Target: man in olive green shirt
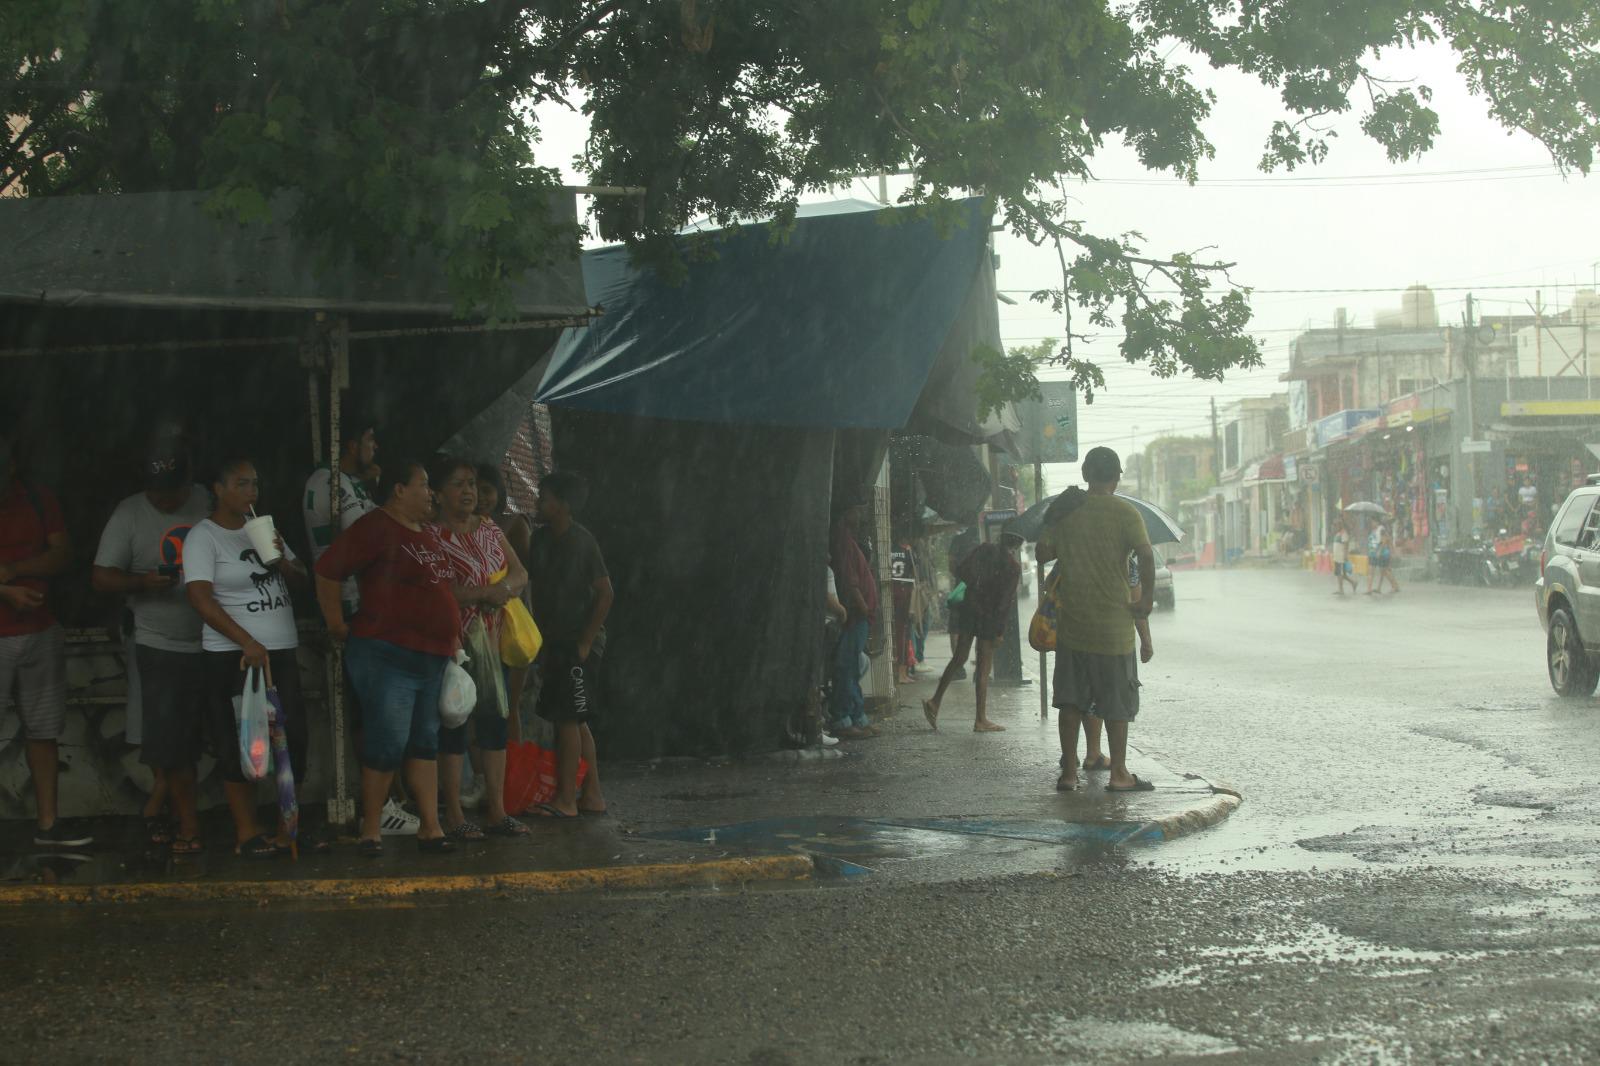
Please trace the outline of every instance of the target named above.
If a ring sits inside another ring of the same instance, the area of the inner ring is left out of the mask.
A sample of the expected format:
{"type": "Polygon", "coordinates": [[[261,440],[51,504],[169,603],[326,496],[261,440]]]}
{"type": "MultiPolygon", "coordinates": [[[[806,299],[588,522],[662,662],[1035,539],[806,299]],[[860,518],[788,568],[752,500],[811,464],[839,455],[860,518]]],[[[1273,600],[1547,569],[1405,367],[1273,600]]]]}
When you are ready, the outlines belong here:
{"type": "Polygon", "coordinates": [[[1139,710],[1139,692],[1136,618],[1147,618],[1153,607],[1154,558],[1143,520],[1133,505],[1115,495],[1121,476],[1120,458],[1110,448],[1096,447],[1087,454],[1082,469],[1089,492],[1081,504],[1047,528],[1037,547],[1040,562],[1060,559],[1060,577],[1057,587],[1057,645],[1053,702],[1057,709],[1062,758],[1057,790],[1068,791],[1078,787],[1077,736],[1090,709],[1105,721],[1112,761],[1106,791],[1150,791],[1154,786],[1129,772],[1126,765],[1128,729],[1139,710]],[[1140,579],[1138,600],[1129,604],[1128,559],[1131,552],[1136,557],[1140,579]]]}

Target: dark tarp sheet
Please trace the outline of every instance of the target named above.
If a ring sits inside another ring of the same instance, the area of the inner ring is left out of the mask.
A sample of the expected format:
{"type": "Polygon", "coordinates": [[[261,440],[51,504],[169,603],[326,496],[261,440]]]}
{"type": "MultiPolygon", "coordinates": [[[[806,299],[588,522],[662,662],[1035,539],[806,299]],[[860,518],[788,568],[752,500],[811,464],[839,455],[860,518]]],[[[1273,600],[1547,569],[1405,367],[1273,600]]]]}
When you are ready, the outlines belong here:
{"type": "Polygon", "coordinates": [[[602,415],[551,408],[558,465],[588,475],[591,497],[578,519],[596,534],[617,595],[608,630],[599,725],[605,751],[614,756],[703,755],[772,749],[807,709],[821,670],[829,498],[835,434],[829,430],[707,424],[602,415]]]}
{"type": "MultiPolygon", "coordinates": [[[[945,348],[981,274],[988,276],[988,319],[995,320],[988,255],[989,204],[980,198],[958,204],[960,224],[945,230],[906,208],[801,218],[787,242],[773,242],[769,226],[751,226],[724,234],[715,259],[689,262],[687,280],[678,287],[631,265],[625,248],[591,250],[583,256],[588,299],[605,310],[602,319],[563,336],[540,390],[539,401],[564,408],[704,422],[828,428],[897,429],[907,425],[945,348]]],[[[957,430],[972,430],[970,412],[953,417],[957,430]]],[[[939,401],[928,416],[949,418],[947,401],[939,401]]],[[[983,333],[972,326],[961,335],[983,333]]]]}
{"type": "MultiPolygon", "coordinates": [[[[0,200],[0,300],[69,306],[121,306],[279,310],[328,310],[364,313],[451,314],[453,307],[441,269],[423,256],[399,257],[379,270],[364,270],[347,261],[319,266],[313,253],[295,238],[286,220],[292,216],[293,200],[283,196],[272,203],[274,222],[242,226],[210,216],[203,206],[209,195],[199,191],[0,200]]],[[[529,317],[573,317],[586,312],[580,280],[568,259],[531,276],[514,291],[516,311],[529,317]]],[[[562,190],[551,197],[551,217],[559,221],[575,219],[574,193],[562,190]]]]}

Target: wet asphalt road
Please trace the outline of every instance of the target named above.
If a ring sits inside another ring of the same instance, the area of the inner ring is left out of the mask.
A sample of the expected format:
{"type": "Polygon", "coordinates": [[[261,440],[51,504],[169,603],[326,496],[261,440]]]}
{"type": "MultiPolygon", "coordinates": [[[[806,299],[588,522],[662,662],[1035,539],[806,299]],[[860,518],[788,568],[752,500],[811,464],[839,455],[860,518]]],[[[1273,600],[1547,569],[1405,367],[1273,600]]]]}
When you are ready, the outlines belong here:
{"type": "Polygon", "coordinates": [[[1156,618],[1157,660],[1145,672],[1145,709],[1134,738],[1174,767],[1202,770],[1237,784],[1247,802],[1224,826],[1150,850],[1062,852],[1055,873],[928,883],[868,882],[765,890],[600,897],[492,898],[387,907],[108,907],[0,912],[0,998],[8,1007],[0,1061],[368,1060],[700,1063],[1600,1062],[1600,701],[1562,702],[1550,695],[1530,593],[1408,586],[1399,597],[1336,599],[1324,580],[1292,571],[1178,574],[1178,611],[1156,618]]]}

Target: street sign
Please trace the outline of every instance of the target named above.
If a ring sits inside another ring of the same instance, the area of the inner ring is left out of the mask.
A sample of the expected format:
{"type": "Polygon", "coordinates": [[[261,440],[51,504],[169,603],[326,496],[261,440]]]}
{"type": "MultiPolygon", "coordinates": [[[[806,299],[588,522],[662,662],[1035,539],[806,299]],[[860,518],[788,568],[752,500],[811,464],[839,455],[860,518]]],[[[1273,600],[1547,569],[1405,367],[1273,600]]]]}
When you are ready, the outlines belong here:
{"type": "Polygon", "coordinates": [[[1017,435],[1023,454],[1017,457],[1026,462],[1045,463],[1069,463],[1079,461],[1075,390],[1069,382],[1040,381],[1041,400],[1018,403],[1016,407],[1021,427],[1017,435]]]}
{"type": "Polygon", "coordinates": [[[1492,442],[1485,440],[1475,440],[1463,438],[1461,442],[1461,450],[1463,454],[1469,454],[1488,453],[1492,451],[1492,442]]]}

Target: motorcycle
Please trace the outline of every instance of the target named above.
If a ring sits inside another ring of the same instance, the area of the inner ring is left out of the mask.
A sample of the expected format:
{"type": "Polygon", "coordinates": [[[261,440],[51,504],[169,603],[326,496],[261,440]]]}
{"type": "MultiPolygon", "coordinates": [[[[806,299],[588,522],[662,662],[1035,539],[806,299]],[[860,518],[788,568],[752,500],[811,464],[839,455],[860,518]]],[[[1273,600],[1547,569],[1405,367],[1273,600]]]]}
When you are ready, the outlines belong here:
{"type": "Polygon", "coordinates": [[[1539,541],[1522,534],[1511,535],[1507,530],[1500,530],[1497,536],[1490,538],[1475,534],[1469,543],[1438,551],[1441,579],[1451,583],[1480,585],[1484,587],[1511,587],[1532,583],[1538,576],[1539,541]]]}

